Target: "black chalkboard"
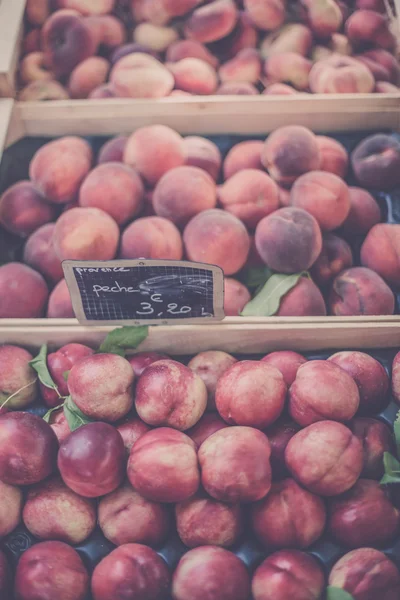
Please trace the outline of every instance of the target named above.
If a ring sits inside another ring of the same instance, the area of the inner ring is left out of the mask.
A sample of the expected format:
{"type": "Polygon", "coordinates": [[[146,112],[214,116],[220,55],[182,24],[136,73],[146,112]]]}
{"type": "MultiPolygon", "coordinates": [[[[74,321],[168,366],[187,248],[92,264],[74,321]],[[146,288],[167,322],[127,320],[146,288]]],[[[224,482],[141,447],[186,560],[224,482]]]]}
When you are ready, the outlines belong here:
{"type": "Polygon", "coordinates": [[[95,261],[64,261],[63,266],[65,277],[70,291],[75,313],[80,322],[88,324],[176,323],[186,321],[220,320],[224,317],[223,308],[223,271],[218,267],[206,264],[181,261],[161,261],[142,259],[138,260],[95,261]]]}

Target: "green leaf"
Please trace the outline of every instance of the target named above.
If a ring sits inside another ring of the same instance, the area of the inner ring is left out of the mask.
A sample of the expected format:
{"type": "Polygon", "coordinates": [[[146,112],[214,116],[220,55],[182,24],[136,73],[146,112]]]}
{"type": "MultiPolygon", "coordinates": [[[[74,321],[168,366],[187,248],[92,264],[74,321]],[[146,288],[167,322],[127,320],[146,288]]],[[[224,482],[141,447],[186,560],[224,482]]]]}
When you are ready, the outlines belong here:
{"type": "Polygon", "coordinates": [[[74,431],[82,426],[92,422],[94,422],[84,414],[76,405],[72,400],[71,396],[68,396],[65,401],[64,406],[64,413],[69,426],[71,432],[74,431]]]}
{"type": "Polygon", "coordinates": [[[65,381],[68,381],[68,377],[69,377],[70,370],[63,372],[63,377],[65,381]]]}
{"type": "Polygon", "coordinates": [[[383,461],[384,465],[385,473],[380,482],[381,485],[387,484],[400,483],[400,462],[392,455],[388,452],[384,453],[383,461]]]}
{"type": "Polygon", "coordinates": [[[252,267],[246,270],[243,279],[243,283],[251,290],[264,286],[267,281],[272,275],[272,271],[266,266],[260,267],[252,267]]]}
{"type": "Polygon", "coordinates": [[[304,273],[301,273],[288,275],[284,274],[275,274],[271,276],[265,284],[260,292],[246,305],[241,313],[242,316],[271,316],[277,313],[282,299],[297,283],[304,273]]]}
{"type": "Polygon", "coordinates": [[[48,410],[47,413],[43,416],[43,420],[45,420],[48,424],[50,421],[50,420],[52,413],[58,410],[64,406],[64,403],[61,403],[61,404],[48,410]]]}
{"type": "Polygon", "coordinates": [[[394,423],[394,431],[396,444],[398,453],[400,453],[400,410],[397,414],[396,419],[394,423]]]}
{"type": "Polygon", "coordinates": [[[125,350],[130,349],[135,349],[145,340],[148,335],[148,326],[125,326],[120,328],[115,329],[109,333],[101,345],[98,351],[100,353],[110,353],[117,354],[121,356],[125,356],[125,350]]]}
{"type": "Polygon", "coordinates": [[[328,586],[327,589],[326,600],[354,600],[353,596],[348,592],[340,588],[339,588],[332,586],[328,586]]]}
{"type": "Polygon", "coordinates": [[[59,393],[58,388],[51,376],[47,366],[47,346],[45,343],[41,348],[39,354],[29,362],[32,368],[37,372],[40,382],[46,387],[55,390],[60,397],[62,396],[59,393]]]}

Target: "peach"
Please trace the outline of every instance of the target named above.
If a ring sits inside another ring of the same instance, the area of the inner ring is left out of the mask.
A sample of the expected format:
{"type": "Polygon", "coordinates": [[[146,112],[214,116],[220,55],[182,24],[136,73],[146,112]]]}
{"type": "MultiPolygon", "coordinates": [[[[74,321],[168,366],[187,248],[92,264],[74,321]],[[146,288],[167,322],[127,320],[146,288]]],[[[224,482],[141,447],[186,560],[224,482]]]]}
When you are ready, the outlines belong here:
{"type": "Polygon", "coordinates": [[[387,134],[374,134],[364,139],[352,152],[351,159],[353,170],[358,181],[363,187],[374,188],[381,190],[389,190],[394,188],[399,185],[400,181],[399,168],[400,170],[400,142],[393,137],[387,134]]]}
{"type": "Polygon", "coordinates": [[[351,351],[343,351],[334,354],[328,359],[347,372],[354,380],[357,385],[359,391],[360,399],[359,414],[369,414],[379,412],[385,408],[388,402],[389,378],[383,365],[377,360],[368,354],[363,352],[351,351]]]}
{"type": "Polygon", "coordinates": [[[306,9],[309,25],[315,35],[324,38],[329,36],[340,29],[343,19],[342,13],[336,1],[334,0],[301,0],[301,2],[306,9]]]}
{"type": "Polygon", "coordinates": [[[289,412],[292,418],[303,427],[319,421],[331,420],[348,421],[355,415],[360,403],[360,395],[355,381],[347,372],[335,363],[323,360],[313,360],[305,363],[297,371],[296,378],[289,391],[289,412]]]}
{"type": "Polygon", "coordinates": [[[84,15],[105,14],[109,13],[113,10],[116,0],[56,0],[59,9],[72,9],[77,11],[84,15]]]}
{"type": "Polygon", "coordinates": [[[71,433],[60,445],[57,461],[59,471],[65,484],[76,493],[87,498],[92,498],[102,496],[115,490],[123,481],[125,470],[125,450],[122,438],[117,430],[107,423],[93,422],[82,426],[71,433]]]}
{"type": "Polygon", "coordinates": [[[307,56],[312,46],[313,39],[310,29],[305,25],[298,23],[290,23],[275,31],[267,35],[262,42],[260,48],[263,58],[269,58],[275,55],[279,55],[283,53],[295,53],[303,56],[307,56]]]}
{"type": "Polygon", "coordinates": [[[72,544],[81,544],[92,532],[96,525],[96,510],[92,501],[77,495],[64,484],[60,478],[56,477],[36,485],[29,490],[23,511],[23,521],[28,530],[39,540],[56,540],[72,544]]]}
{"type": "Polygon", "coordinates": [[[230,275],[235,273],[243,267],[246,261],[250,246],[250,240],[246,229],[243,223],[233,215],[218,209],[212,209],[201,212],[191,219],[184,231],[183,238],[186,254],[189,260],[203,262],[216,265],[223,269],[225,275],[230,275]]]}
{"type": "Polygon", "coordinates": [[[180,233],[176,226],[168,220],[157,216],[151,216],[138,219],[129,225],[125,230],[121,238],[121,243],[120,254],[121,258],[141,258],[160,259],[181,260],[183,252],[182,241],[180,233]]]}
{"type": "Polygon", "coordinates": [[[29,84],[19,91],[17,96],[19,101],[29,102],[59,100],[65,100],[69,98],[67,90],[57,81],[34,81],[29,84]]]}
{"type": "Polygon", "coordinates": [[[356,10],[347,20],[345,26],[345,31],[350,41],[353,45],[358,47],[367,44],[371,44],[389,50],[393,50],[395,46],[395,39],[390,30],[387,18],[383,15],[375,11],[365,10],[356,10]]]}
{"type": "Polygon", "coordinates": [[[105,84],[97,87],[89,94],[88,99],[106,99],[119,97],[116,90],[112,84],[105,84]]]}
{"type": "Polygon", "coordinates": [[[49,598],[57,598],[57,600],[85,600],[89,589],[89,575],[78,553],[68,545],[62,542],[54,541],[46,541],[32,546],[25,551],[18,562],[15,579],[15,593],[17,600],[33,600],[42,597],[45,592],[49,598]]]}
{"type": "Polygon", "coordinates": [[[34,154],[29,167],[29,174],[32,182],[36,189],[50,202],[57,204],[70,202],[74,199],[82,182],[90,170],[92,161],[92,152],[88,143],[80,138],[71,136],[67,136],[47,143],[34,154]]]}
{"type": "Polygon", "coordinates": [[[194,10],[186,21],[184,28],[184,33],[185,37],[203,43],[210,43],[221,39],[228,35],[235,27],[238,17],[238,12],[234,2],[231,0],[213,0],[211,2],[194,10]]]}
{"type": "MultiPolygon", "coordinates": [[[[19,524],[21,520],[21,514],[23,502],[22,492],[19,488],[0,481],[0,493],[1,497],[0,508],[0,539],[6,536],[14,530],[19,524]]],[[[0,577],[0,593],[2,589],[1,584],[1,574],[0,577]]]]}
{"type": "Polygon", "coordinates": [[[128,463],[127,474],[130,482],[136,491],[149,500],[160,502],[182,502],[193,496],[197,492],[200,482],[200,477],[195,444],[188,436],[181,432],[171,428],[160,428],[150,431],[137,440],[132,448],[128,463]]]}
{"type": "Polygon", "coordinates": [[[32,52],[40,51],[41,47],[41,42],[40,35],[41,31],[39,27],[32,29],[25,36],[23,41],[22,50],[23,56],[32,52]]]}
{"type": "Polygon", "coordinates": [[[144,191],[143,185],[139,175],[130,167],[124,164],[117,162],[108,162],[96,167],[90,172],[81,185],[79,193],[79,205],[83,207],[92,207],[101,209],[108,214],[115,220],[117,224],[122,225],[137,215],[142,206],[144,191]]]}
{"type": "Polygon", "coordinates": [[[145,21],[149,21],[157,25],[162,25],[166,23],[174,17],[183,16],[194,9],[197,5],[201,3],[201,0],[181,0],[177,2],[176,0],[135,0],[132,3],[133,18],[138,22],[145,21]]]}
{"type": "Polygon", "coordinates": [[[175,83],[175,87],[180,90],[194,94],[205,95],[213,94],[217,88],[218,80],[215,69],[208,63],[200,59],[188,57],[172,63],[167,63],[167,67],[174,77],[175,83]]]}
{"type": "Polygon", "coordinates": [[[391,430],[382,422],[376,419],[359,417],[354,419],[350,425],[353,432],[358,438],[362,444],[363,448],[363,468],[361,476],[370,479],[380,479],[384,472],[383,458],[384,452],[394,452],[394,442],[391,430]]]}
{"type": "Polygon", "coordinates": [[[119,227],[110,215],[98,208],[86,207],[76,207],[62,214],[57,221],[54,232],[54,245],[57,256],[62,260],[68,259],[75,260],[110,260],[115,257],[119,241],[119,227]]]}
{"type": "Polygon", "coordinates": [[[207,63],[215,69],[218,67],[219,62],[217,58],[210,52],[206,46],[199,42],[190,39],[188,40],[177,40],[169,45],[166,51],[166,60],[168,63],[177,62],[186,58],[197,58],[207,63]]]}
{"type": "Polygon", "coordinates": [[[308,89],[309,74],[312,67],[311,61],[301,55],[294,52],[285,52],[280,54],[274,54],[266,60],[264,68],[265,73],[268,82],[273,83],[281,82],[289,84],[298,90],[303,91],[308,89]]]}
{"type": "Polygon", "coordinates": [[[263,170],[263,166],[261,162],[261,154],[264,145],[263,142],[256,140],[250,140],[246,141],[240,142],[230,149],[224,160],[223,169],[224,178],[227,179],[231,177],[236,173],[244,169],[256,169],[263,170]]]}
{"type": "Polygon", "coordinates": [[[168,359],[155,362],[148,366],[140,377],[136,387],[135,400],[136,411],[141,419],[146,423],[153,426],[168,426],[183,431],[195,425],[205,411],[207,403],[207,390],[203,381],[194,371],[178,362],[168,359]]]}
{"type": "Polygon", "coordinates": [[[48,298],[48,289],[44,279],[38,272],[23,264],[15,262],[10,263],[0,266],[0,318],[35,318],[43,316],[44,309],[48,298]]]}
{"type": "Polygon", "coordinates": [[[45,54],[40,51],[35,51],[28,54],[21,60],[19,70],[20,68],[20,76],[21,80],[24,85],[34,81],[47,81],[53,79],[53,75],[46,67],[45,54]]]}
{"type": "Polygon", "coordinates": [[[337,542],[350,548],[388,544],[396,537],[399,529],[399,512],[390,502],[384,490],[378,482],[366,479],[360,479],[350,490],[338,498],[333,499],[330,503],[328,528],[330,533],[337,542]]]}
{"type": "Polygon", "coordinates": [[[395,57],[389,52],[383,49],[377,48],[357,55],[357,59],[364,63],[371,71],[375,78],[376,82],[383,81],[390,82],[394,84],[399,83],[400,73],[399,65],[395,57]]]}
{"type": "Polygon", "coordinates": [[[94,56],[88,58],[77,65],[71,73],[68,84],[68,90],[71,98],[77,99],[88,98],[89,94],[95,89],[106,82],[109,69],[109,64],[107,60],[101,57],[94,56]]]}
{"type": "Polygon", "coordinates": [[[53,238],[55,223],[49,223],[38,228],[35,232],[30,235],[25,245],[23,259],[26,264],[40,272],[46,279],[55,284],[63,278],[63,270],[60,261],[55,252],[53,242],[53,238]]]}
{"type": "Polygon", "coordinates": [[[221,166],[222,158],[218,146],[206,138],[195,136],[189,136],[184,139],[184,144],[186,156],[186,165],[203,169],[205,171],[217,182],[221,166]]]}
{"type": "Polygon", "coordinates": [[[5,483],[12,485],[28,485],[40,482],[48,476],[55,470],[56,462],[56,454],[58,446],[57,439],[51,428],[44,420],[37,416],[26,412],[10,412],[0,416],[0,479],[5,483]]]}
{"type": "Polygon", "coordinates": [[[116,600],[126,595],[125,590],[132,597],[147,597],[156,600],[163,600],[167,597],[170,584],[170,577],[167,565],[161,557],[153,550],[141,544],[124,544],[111,552],[96,566],[93,573],[91,587],[94,600],[116,600]]]}
{"type": "Polygon", "coordinates": [[[309,86],[311,91],[318,94],[327,93],[370,93],[374,90],[375,81],[371,72],[361,61],[349,56],[343,56],[339,54],[333,54],[327,58],[314,63],[309,75],[309,86]]]}
{"type": "Polygon", "coordinates": [[[281,207],[286,207],[290,206],[290,190],[286,189],[282,187],[278,186],[279,190],[279,198],[281,207]]]}
{"type": "Polygon", "coordinates": [[[303,175],[296,180],[291,190],[290,202],[292,206],[306,210],[309,213],[316,219],[322,230],[329,231],[337,228],[344,222],[348,215],[350,210],[350,199],[347,185],[336,175],[322,171],[313,171],[303,175]]]}
{"type": "Polygon", "coordinates": [[[201,469],[201,478],[202,484],[207,493],[217,500],[230,503],[243,503],[252,502],[262,499],[269,491],[271,486],[270,447],[267,437],[260,431],[251,427],[233,426],[218,431],[206,439],[201,446],[198,453],[198,457],[201,469]]]}
{"type": "Polygon", "coordinates": [[[374,271],[370,269],[362,267],[354,267],[344,271],[336,277],[333,282],[329,300],[330,313],[337,316],[376,315],[390,315],[394,313],[395,307],[395,299],[392,291],[382,278],[374,271]]]}
{"type": "Polygon", "coordinates": [[[286,447],[290,439],[299,431],[300,427],[296,422],[287,420],[283,417],[271,426],[267,428],[266,432],[271,448],[271,455],[270,459],[272,471],[274,479],[280,479],[287,474],[287,470],[285,460],[285,453],[286,447]]]}
{"type": "Polygon", "coordinates": [[[185,433],[193,440],[195,444],[197,449],[199,448],[204,441],[214,433],[228,426],[226,422],[216,413],[205,413],[201,418],[195,426],[185,433]]]}
{"type": "Polygon", "coordinates": [[[11,594],[12,582],[11,574],[11,570],[6,557],[4,553],[0,549],[0,591],[1,597],[5,600],[12,600],[11,594]]]}
{"type": "Polygon", "coordinates": [[[47,318],[75,318],[75,314],[73,309],[72,302],[68,287],[65,279],[60,280],[50,294],[47,310],[47,318]]]}
{"type": "Polygon", "coordinates": [[[204,546],[190,550],[182,557],[174,573],[172,583],[172,600],[203,600],[205,591],[207,592],[208,600],[248,600],[250,592],[250,579],[246,568],[243,562],[231,552],[222,548],[211,546],[204,546]]]}
{"type": "Polygon", "coordinates": [[[257,50],[253,48],[245,48],[240,50],[236,56],[223,64],[220,68],[218,73],[221,81],[224,82],[236,81],[241,82],[257,83],[261,75],[261,62],[259,54],[257,50]]]}
{"type": "Polygon", "coordinates": [[[298,370],[303,364],[307,362],[307,359],[302,355],[292,351],[276,351],[268,354],[260,360],[264,362],[280,371],[283,377],[286,386],[290,387],[294,381],[298,370]]]}
{"type": "Polygon", "coordinates": [[[27,0],[25,11],[26,11],[26,16],[30,25],[37,26],[42,26],[50,15],[50,0],[27,0]]]}
{"type": "Polygon", "coordinates": [[[321,159],[320,170],[332,173],[344,179],[347,173],[349,160],[347,151],[343,145],[334,139],[324,136],[317,136],[317,143],[319,148],[321,159]]]}
{"type": "Polygon", "coordinates": [[[125,148],[128,138],[128,136],[121,135],[116,137],[112,138],[103,145],[100,149],[98,154],[97,163],[101,164],[109,162],[123,162],[123,156],[125,148]]]}
{"type": "Polygon", "coordinates": [[[255,572],[252,582],[252,591],[254,600],[286,600],[291,597],[297,600],[317,600],[322,597],[325,582],[323,572],[315,558],[297,550],[281,550],[271,555],[262,562],[255,572]]]}
{"type": "Polygon", "coordinates": [[[215,394],[218,381],[227,370],[237,362],[237,359],[225,352],[212,350],[201,352],[194,357],[188,362],[188,367],[202,379],[206,387],[208,396],[207,405],[207,410],[215,410],[215,394]]]}
{"type": "Polygon", "coordinates": [[[340,494],[352,487],[357,480],[362,470],[363,458],[362,446],[359,440],[347,427],[340,423],[328,420],[311,424],[294,435],[290,440],[285,451],[285,458],[286,464],[293,477],[302,485],[312,492],[322,496],[332,496],[340,494]]]}
{"type": "Polygon", "coordinates": [[[43,225],[54,219],[55,215],[54,207],[50,204],[46,203],[45,199],[34,187],[29,181],[21,181],[11,186],[4,192],[0,198],[0,223],[6,230],[22,237],[26,237],[43,225]]]}
{"type": "Polygon", "coordinates": [[[359,548],[348,553],[341,557],[334,565],[329,575],[328,584],[334,587],[337,587],[350,593],[355,600],[374,600],[377,595],[388,600],[396,600],[400,593],[400,574],[394,563],[381,552],[372,548],[359,548]]]}
{"type": "Polygon", "coordinates": [[[247,261],[246,262],[245,268],[260,267],[264,267],[264,264],[262,259],[259,254],[255,245],[255,239],[254,235],[250,235],[250,249],[247,261]]]}
{"type": "Polygon", "coordinates": [[[126,31],[122,22],[113,15],[96,15],[87,17],[86,22],[90,27],[97,38],[102,50],[109,51],[119,47],[125,43],[126,39],[126,31]]]}
{"type": "Polygon", "coordinates": [[[145,45],[139,44],[135,42],[124,44],[114,50],[110,57],[110,61],[113,66],[123,57],[133,53],[141,53],[148,54],[155,58],[159,58],[159,54],[151,49],[145,45]]]}
{"type": "Polygon", "coordinates": [[[353,258],[351,248],[347,242],[338,236],[331,234],[326,234],[323,238],[323,244],[321,253],[317,260],[312,267],[310,272],[313,279],[319,286],[324,286],[328,284],[342,271],[353,266],[353,258]]]}
{"type": "Polygon", "coordinates": [[[274,131],[266,140],[261,155],[261,161],[263,165],[268,171],[272,178],[280,185],[286,187],[290,187],[299,176],[310,171],[316,170],[320,168],[321,158],[316,136],[309,130],[301,126],[284,126],[274,131]]]}
{"type": "Polygon", "coordinates": [[[63,408],[59,409],[59,410],[52,412],[50,416],[49,423],[55,434],[59,442],[60,443],[66,439],[70,435],[71,431],[65,416],[63,408]]]}
{"type": "Polygon", "coordinates": [[[174,76],[158,60],[148,54],[136,52],[125,56],[119,60],[113,67],[110,74],[109,80],[115,90],[117,96],[131,98],[158,98],[166,96],[170,93],[174,86],[174,76]]]}
{"type": "Polygon", "coordinates": [[[379,205],[373,196],[364,189],[356,187],[349,187],[350,201],[350,211],[342,227],[345,234],[352,235],[366,235],[372,227],[380,222],[381,218],[381,211],[379,205]]]}
{"type": "Polygon", "coordinates": [[[273,484],[267,497],[252,506],[251,515],[252,527],[256,536],[266,548],[292,548],[303,549],[307,548],[320,538],[325,528],[326,516],[326,509],[322,499],[299,486],[293,479],[288,478],[273,484]]]}
{"type": "Polygon", "coordinates": [[[224,310],[225,316],[239,316],[246,305],[251,299],[251,295],[246,286],[236,279],[225,277],[224,280],[224,310]]]}
{"type": "Polygon", "coordinates": [[[182,503],[176,505],[175,510],[177,531],[181,540],[187,547],[192,548],[210,545],[228,548],[236,542],[241,534],[243,529],[243,515],[240,505],[228,505],[200,494],[189,499],[182,503]]]}
{"type": "Polygon", "coordinates": [[[213,209],[216,205],[217,199],[217,195],[215,183],[209,174],[197,167],[189,166],[184,165],[171,170],[162,176],[155,188],[152,200],[154,209],[158,216],[168,219],[177,225],[185,225],[191,218],[200,213],[209,209],[213,209]]]}
{"type": "Polygon", "coordinates": [[[292,87],[283,83],[274,83],[267,86],[262,93],[265,95],[297,95],[300,93],[292,87]]]}
{"type": "Polygon", "coordinates": [[[286,15],[285,4],[284,0],[268,0],[264,1],[256,0],[244,0],[244,6],[252,21],[259,29],[268,31],[277,29],[284,23],[286,15]]]}
{"type": "Polygon", "coordinates": [[[287,388],[282,375],[279,370],[261,361],[246,360],[237,362],[222,374],[217,384],[215,397],[216,407],[222,418],[228,423],[234,425],[241,425],[263,429],[277,420],[283,410],[286,396],[287,388]]]}
{"type": "Polygon", "coordinates": [[[128,457],[134,444],[139,438],[151,429],[142,421],[137,417],[127,417],[122,424],[118,425],[117,429],[122,437],[128,457]]]}
{"type": "Polygon", "coordinates": [[[345,34],[339,33],[333,33],[329,44],[329,48],[333,51],[331,52],[349,56],[353,55],[353,49],[349,40],[345,34]]]}
{"type": "Polygon", "coordinates": [[[364,9],[373,10],[377,12],[385,13],[385,5],[384,0],[356,0],[356,8],[359,9],[364,9]]]}
{"type": "Polygon", "coordinates": [[[232,81],[223,83],[218,87],[215,93],[217,95],[257,95],[260,93],[254,85],[247,82],[236,82],[232,81]]]}
{"type": "Polygon", "coordinates": [[[267,266],[280,273],[296,273],[306,270],[312,266],[318,257],[322,248],[322,235],[317,220],[310,214],[301,208],[287,207],[278,210],[261,220],[256,228],[255,241],[258,252],[267,266]]]}
{"type": "MultiPolygon", "coordinates": [[[[256,48],[258,44],[258,33],[249,15],[246,11],[240,11],[236,25],[229,35],[211,44],[211,51],[224,61],[226,60],[233,59],[241,50],[256,48]]],[[[241,8],[241,3],[239,3],[239,8],[241,8]]]]}
{"type": "Polygon", "coordinates": [[[163,52],[167,50],[169,46],[178,40],[178,33],[173,27],[158,26],[151,23],[141,23],[134,28],[133,35],[133,42],[144,45],[157,52],[163,52]]]}
{"type": "Polygon", "coordinates": [[[400,372],[399,374],[400,368],[400,353],[397,353],[393,360],[392,369],[392,391],[394,398],[397,402],[400,402],[400,382],[399,378],[400,372]]]}
{"type": "Polygon", "coordinates": [[[278,316],[285,316],[289,317],[296,316],[326,316],[327,312],[325,302],[320,290],[310,278],[302,276],[294,287],[288,292],[284,296],[281,300],[279,308],[275,315],[278,316]]]}
{"type": "Polygon", "coordinates": [[[130,543],[141,543],[152,546],[157,546],[165,540],[169,529],[169,514],[166,507],[158,503],[147,500],[132,488],[128,482],[122,486],[104,497],[99,501],[98,514],[100,528],[107,539],[117,546],[130,543]]]}
{"type": "Polygon", "coordinates": [[[77,65],[86,59],[96,54],[98,43],[97,37],[90,27],[88,23],[77,14],[61,11],[55,11],[46,21],[42,29],[41,37],[42,41],[42,46],[45,57],[45,63],[57,77],[62,77],[70,74],[77,65]]]}
{"type": "Polygon", "coordinates": [[[15,410],[21,409],[26,407],[33,403],[36,399],[38,394],[37,377],[35,372],[29,363],[33,358],[31,354],[26,350],[17,346],[9,345],[0,345],[0,406],[15,410]]]}
{"type": "Polygon", "coordinates": [[[267,216],[279,208],[279,194],[278,187],[269,175],[257,169],[243,169],[235,174],[227,180],[218,189],[218,198],[220,203],[225,210],[239,218],[248,228],[255,228],[261,219],[267,216]]]}
{"type": "Polygon", "coordinates": [[[400,281],[400,226],[396,224],[389,224],[384,223],[376,225],[369,231],[361,248],[361,264],[371,269],[377,273],[388,283],[398,288],[400,281]]]}
{"type": "Polygon", "coordinates": [[[136,169],[149,185],[154,186],[165,173],[171,169],[185,164],[186,155],[184,143],[182,137],[172,129],[163,125],[150,125],[136,130],[128,139],[124,153],[124,162],[136,169]]]}

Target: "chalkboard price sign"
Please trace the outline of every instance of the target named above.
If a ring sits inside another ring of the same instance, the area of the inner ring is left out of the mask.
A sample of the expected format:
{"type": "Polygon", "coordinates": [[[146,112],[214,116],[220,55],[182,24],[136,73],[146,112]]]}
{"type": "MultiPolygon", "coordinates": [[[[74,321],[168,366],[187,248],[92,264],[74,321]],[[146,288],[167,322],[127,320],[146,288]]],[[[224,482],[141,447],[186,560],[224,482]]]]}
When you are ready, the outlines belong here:
{"type": "Polygon", "coordinates": [[[64,261],[62,265],[76,316],[81,323],[110,325],[123,324],[163,324],[197,322],[207,320],[220,320],[224,318],[223,305],[223,271],[218,267],[206,264],[182,261],[141,260],[90,261],[64,261]]]}

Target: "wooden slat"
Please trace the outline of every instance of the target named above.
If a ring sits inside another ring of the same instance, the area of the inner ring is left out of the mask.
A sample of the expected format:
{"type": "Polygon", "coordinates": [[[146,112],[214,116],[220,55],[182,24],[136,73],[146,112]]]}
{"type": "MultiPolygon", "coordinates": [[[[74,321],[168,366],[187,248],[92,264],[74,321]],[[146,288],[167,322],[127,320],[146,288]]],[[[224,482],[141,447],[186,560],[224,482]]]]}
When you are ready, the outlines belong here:
{"type": "Polygon", "coordinates": [[[26,0],[1,0],[0,5],[0,97],[15,97],[16,93],[16,76],[23,33],[23,19],[26,2],[26,0]]]}

